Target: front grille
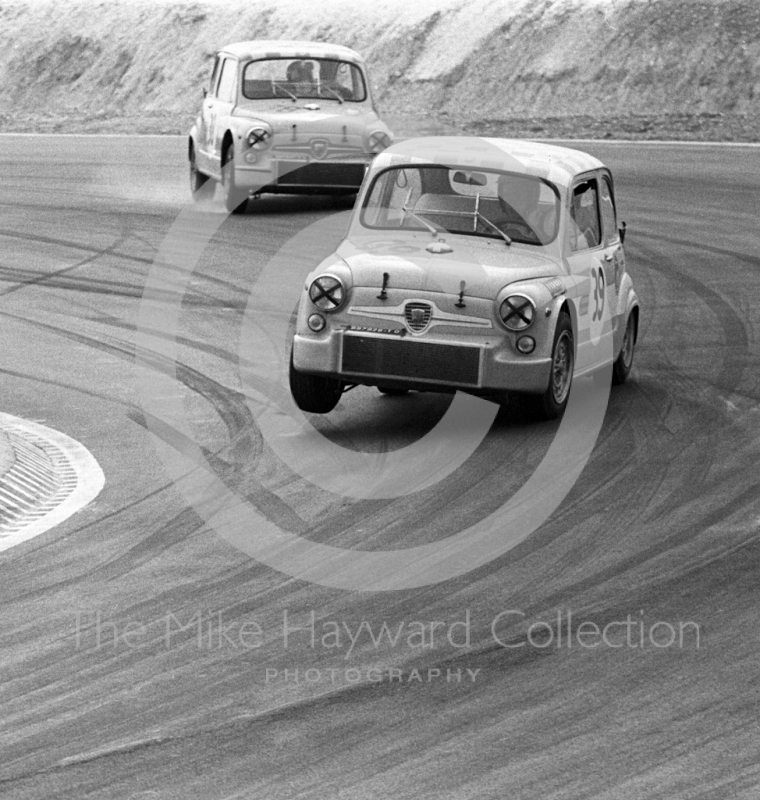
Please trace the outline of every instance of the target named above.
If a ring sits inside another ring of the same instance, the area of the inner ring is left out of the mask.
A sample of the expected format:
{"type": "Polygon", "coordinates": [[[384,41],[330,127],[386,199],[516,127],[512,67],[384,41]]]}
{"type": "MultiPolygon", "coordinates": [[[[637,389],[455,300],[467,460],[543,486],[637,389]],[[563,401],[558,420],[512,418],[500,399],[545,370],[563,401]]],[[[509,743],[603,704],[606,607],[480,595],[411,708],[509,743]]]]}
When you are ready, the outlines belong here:
{"type": "Polygon", "coordinates": [[[418,332],[424,331],[430,322],[432,311],[431,305],[423,302],[412,302],[407,304],[404,311],[405,319],[407,326],[411,331],[418,332]]]}
{"type": "Polygon", "coordinates": [[[362,336],[346,333],[343,338],[342,373],[394,378],[406,378],[435,383],[477,386],[479,382],[480,358],[480,348],[474,347],[423,342],[418,340],[391,339],[369,336],[362,336]]]}
{"type": "Polygon", "coordinates": [[[360,163],[349,164],[324,162],[304,164],[300,162],[279,161],[277,185],[302,186],[323,186],[357,188],[361,185],[365,172],[365,165],[360,163]]]}

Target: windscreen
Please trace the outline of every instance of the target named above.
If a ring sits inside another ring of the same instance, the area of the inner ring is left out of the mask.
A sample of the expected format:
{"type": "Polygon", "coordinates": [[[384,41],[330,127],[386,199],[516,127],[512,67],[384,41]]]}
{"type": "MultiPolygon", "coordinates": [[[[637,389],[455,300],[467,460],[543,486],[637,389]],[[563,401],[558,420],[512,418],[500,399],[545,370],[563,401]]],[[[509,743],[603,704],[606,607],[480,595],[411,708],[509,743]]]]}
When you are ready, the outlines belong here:
{"type": "Polygon", "coordinates": [[[557,235],[560,203],[558,190],[550,182],[534,176],[493,170],[477,170],[430,165],[406,165],[387,169],[377,175],[367,195],[361,215],[361,222],[365,227],[391,230],[401,228],[440,231],[467,235],[500,238],[538,246],[550,243],[557,235]]]}
{"type": "Polygon", "coordinates": [[[328,59],[275,58],[249,62],[244,69],[242,93],[246,99],[299,98],[319,99],[339,102],[360,102],[366,99],[366,90],[361,70],[354,64],[343,61],[328,59]]]}

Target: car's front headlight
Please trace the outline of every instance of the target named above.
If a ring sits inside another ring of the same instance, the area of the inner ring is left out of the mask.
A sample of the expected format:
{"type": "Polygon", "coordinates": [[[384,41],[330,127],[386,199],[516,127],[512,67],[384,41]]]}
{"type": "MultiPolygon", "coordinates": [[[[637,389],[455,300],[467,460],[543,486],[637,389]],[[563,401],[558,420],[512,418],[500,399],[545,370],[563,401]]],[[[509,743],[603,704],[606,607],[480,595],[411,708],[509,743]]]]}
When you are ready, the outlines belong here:
{"type": "Polygon", "coordinates": [[[272,129],[267,125],[263,123],[259,123],[248,130],[246,134],[245,140],[248,147],[259,150],[263,150],[270,146],[272,139],[272,129]]]}
{"type": "Polygon", "coordinates": [[[368,135],[368,143],[369,151],[374,154],[380,153],[392,144],[392,138],[386,131],[380,130],[375,130],[368,135]]]}
{"type": "Polygon", "coordinates": [[[323,274],[314,279],[311,284],[308,291],[311,302],[319,309],[323,311],[329,312],[337,310],[343,303],[346,297],[346,293],[344,285],[340,279],[333,275],[323,274]]]}
{"type": "Polygon", "coordinates": [[[531,326],[535,320],[536,312],[536,306],[534,301],[526,295],[522,294],[511,294],[504,299],[499,305],[498,310],[498,315],[505,327],[509,330],[515,332],[522,332],[531,326]]]}

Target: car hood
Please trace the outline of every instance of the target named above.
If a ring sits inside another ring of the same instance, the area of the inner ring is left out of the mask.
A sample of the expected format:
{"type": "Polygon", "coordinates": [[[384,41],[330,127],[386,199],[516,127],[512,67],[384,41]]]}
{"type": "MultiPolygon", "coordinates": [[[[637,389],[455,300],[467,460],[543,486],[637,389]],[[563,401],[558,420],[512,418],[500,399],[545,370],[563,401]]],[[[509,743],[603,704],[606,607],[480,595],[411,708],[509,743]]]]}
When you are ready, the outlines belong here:
{"type": "Polygon", "coordinates": [[[533,253],[517,245],[507,246],[499,241],[470,247],[448,240],[453,252],[436,254],[424,249],[434,241],[429,237],[415,241],[376,237],[359,241],[345,239],[336,253],[350,268],[353,285],[359,287],[383,287],[384,273],[388,275],[387,286],[408,291],[458,293],[464,280],[466,296],[493,299],[500,289],[512,282],[565,274],[556,260],[542,253],[533,253]]]}
{"type": "Polygon", "coordinates": [[[264,121],[272,127],[274,133],[285,133],[292,134],[294,124],[298,132],[319,133],[335,133],[339,126],[345,126],[345,133],[355,135],[364,133],[367,124],[376,121],[379,127],[385,127],[380,123],[377,114],[368,107],[357,107],[352,104],[327,101],[312,101],[319,109],[309,109],[304,107],[304,101],[294,105],[291,101],[260,101],[254,108],[241,106],[235,109],[235,116],[264,121]]]}

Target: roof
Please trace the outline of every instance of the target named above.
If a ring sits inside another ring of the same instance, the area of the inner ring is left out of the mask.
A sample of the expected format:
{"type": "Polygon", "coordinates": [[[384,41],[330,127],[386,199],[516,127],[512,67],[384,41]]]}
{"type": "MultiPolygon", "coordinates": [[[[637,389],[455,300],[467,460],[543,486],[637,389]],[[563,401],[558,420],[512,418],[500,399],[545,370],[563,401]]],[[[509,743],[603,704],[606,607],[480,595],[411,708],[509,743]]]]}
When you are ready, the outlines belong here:
{"type": "Polygon", "coordinates": [[[506,171],[518,171],[544,178],[558,185],[568,186],[576,174],[604,167],[603,163],[594,157],[579,150],[523,140],[471,137],[442,136],[411,139],[396,143],[374,159],[373,170],[403,163],[436,163],[448,165],[498,169],[506,171]]]}
{"type": "Polygon", "coordinates": [[[364,59],[357,53],[351,49],[340,45],[321,42],[293,41],[285,40],[254,40],[229,44],[223,47],[220,52],[229,53],[243,60],[253,58],[270,58],[283,57],[306,58],[330,58],[363,63],[364,59]]]}

